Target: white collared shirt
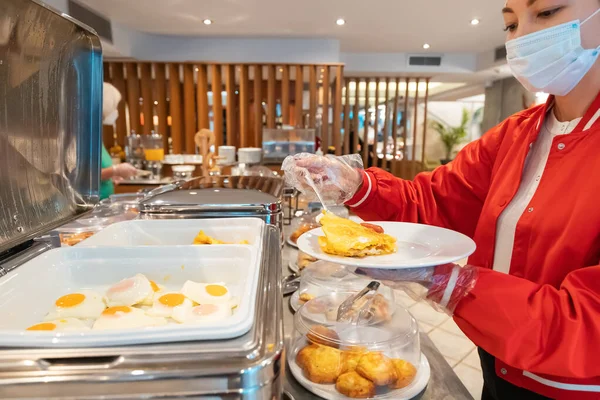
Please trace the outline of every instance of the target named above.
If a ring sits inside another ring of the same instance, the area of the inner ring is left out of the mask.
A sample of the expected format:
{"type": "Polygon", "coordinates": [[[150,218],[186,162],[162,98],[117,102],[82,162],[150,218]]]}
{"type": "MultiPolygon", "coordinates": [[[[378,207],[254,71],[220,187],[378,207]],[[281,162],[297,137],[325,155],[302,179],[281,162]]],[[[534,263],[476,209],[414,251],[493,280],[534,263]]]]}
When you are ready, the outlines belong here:
{"type": "MultiPolygon", "coordinates": [[[[523,213],[535,211],[529,205],[537,189],[545,168],[554,138],[557,136],[571,133],[579,123],[582,118],[566,122],[561,122],[556,119],[553,110],[549,110],[539,135],[526,158],[521,183],[517,192],[513,199],[501,214],[497,222],[496,233],[496,238],[493,269],[500,272],[509,273],[517,224],[523,213]]],[[[564,144],[558,142],[557,146],[564,148],[564,144]]]]}

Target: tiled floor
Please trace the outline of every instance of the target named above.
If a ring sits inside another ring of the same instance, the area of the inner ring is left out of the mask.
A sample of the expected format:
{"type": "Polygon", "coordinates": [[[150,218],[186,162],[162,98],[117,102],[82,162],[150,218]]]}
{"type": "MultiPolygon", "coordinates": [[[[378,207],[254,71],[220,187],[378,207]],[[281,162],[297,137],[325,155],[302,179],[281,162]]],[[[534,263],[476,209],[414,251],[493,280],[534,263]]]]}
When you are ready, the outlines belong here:
{"type": "Polygon", "coordinates": [[[479,359],[475,345],[462,333],[452,318],[445,314],[438,312],[424,302],[416,302],[403,292],[397,290],[396,294],[400,302],[404,304],[418,321],[422,332],[427,333],[436,346],[452,367],[472,395],[476,400],[480,400],[483,381],[479,359]]]}

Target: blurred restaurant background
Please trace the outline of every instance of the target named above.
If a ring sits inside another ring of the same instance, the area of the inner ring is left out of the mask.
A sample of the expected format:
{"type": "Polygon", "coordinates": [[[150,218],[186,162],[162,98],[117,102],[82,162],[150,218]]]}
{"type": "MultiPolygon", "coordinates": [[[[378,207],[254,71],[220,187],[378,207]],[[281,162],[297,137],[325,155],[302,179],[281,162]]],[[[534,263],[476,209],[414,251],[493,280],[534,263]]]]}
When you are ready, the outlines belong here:
{"type": "Polygon", "coordinates": [[[378,166],[407,179],[452,159],[458,150],[513,113],[545,100],[544,94],[529,94],[512,78],[506,65],[501,15],[498,3],[467,0],[440,7],[437,0],[402,2],[387,0],[348,4],[344,0],[289,2],[271,0],[221,1],[51,0],[47,3],[96,29],[102,40],[104,56],[104,81],[112,83],[122,94],[118,118],[113,126],[104,125],[103,140],[115,163],[127,161],[143,169],[143,162],[161,161],[160,177],[199,175],[202,156],[215,155],[213,171],[233,165],[232,153],[238,152],[238,162],[278,170],[285,155],[301,152],[320,152],[338,155],[360,153],[365,166],[378,166]],[[203,154],[195,135],[205,128],[213,133],[203,154]]]}

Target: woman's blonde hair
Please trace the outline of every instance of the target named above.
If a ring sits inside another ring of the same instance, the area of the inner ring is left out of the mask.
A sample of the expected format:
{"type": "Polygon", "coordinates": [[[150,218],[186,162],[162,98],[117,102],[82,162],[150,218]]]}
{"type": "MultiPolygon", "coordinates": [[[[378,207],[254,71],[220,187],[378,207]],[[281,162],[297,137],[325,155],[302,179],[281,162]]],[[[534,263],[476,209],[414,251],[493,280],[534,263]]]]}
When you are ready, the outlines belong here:
{"type": "Polygon", "coordinates": [[[109,115],[117,109],[118,105],[122,98],[121,94],[116,87],[109,83],[103,82],[103,107],[102,116],[103,120],[109,115]]]}

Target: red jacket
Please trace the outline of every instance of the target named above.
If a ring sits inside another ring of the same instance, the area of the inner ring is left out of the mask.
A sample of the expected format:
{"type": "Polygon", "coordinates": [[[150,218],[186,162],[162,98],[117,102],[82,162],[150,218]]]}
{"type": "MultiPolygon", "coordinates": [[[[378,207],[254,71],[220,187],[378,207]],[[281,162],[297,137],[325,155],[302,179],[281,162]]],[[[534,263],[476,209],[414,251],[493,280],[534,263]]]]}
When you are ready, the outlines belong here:
{"type": "Polygon", "coordinates": [[[509,382],[549,397],[559,399],[600,399],[600,210],[600,136],[600,93],[580,123],[571,134],[556,137],[537,191],[517,225],[510,274],[492,271],[497,219],[518,190],[527,152],[538,135],[549,104],[528,109],[511,117],[462,150],[453,162],[430,173],[421,173],[412,181],[401,180],[379,169],[368,169],[363,176],[363,186],[348,203],[359,216],[367,220],[393,220],[429,224],[456,230],[474,238],[478,250],[469,258],[469,264],[479,267],[479,277],[472,291],[457,306],[454,317],[457,324],[473,342],[497,358],[496,374],[509,382]]]}

